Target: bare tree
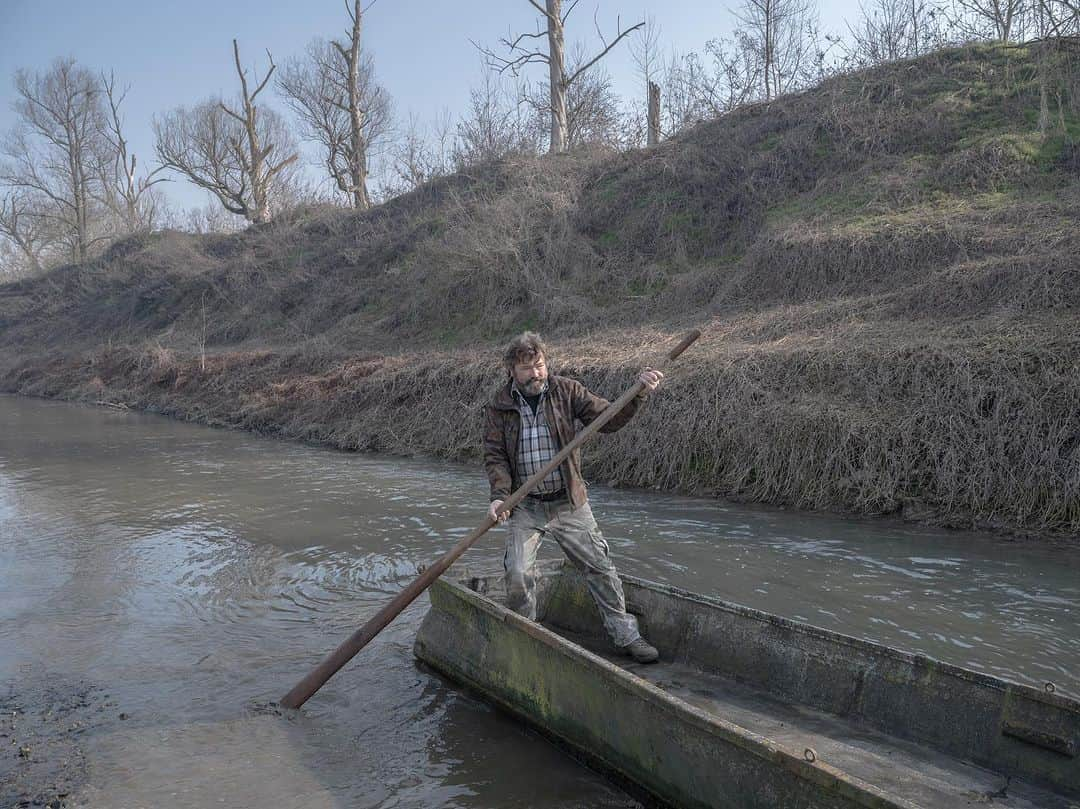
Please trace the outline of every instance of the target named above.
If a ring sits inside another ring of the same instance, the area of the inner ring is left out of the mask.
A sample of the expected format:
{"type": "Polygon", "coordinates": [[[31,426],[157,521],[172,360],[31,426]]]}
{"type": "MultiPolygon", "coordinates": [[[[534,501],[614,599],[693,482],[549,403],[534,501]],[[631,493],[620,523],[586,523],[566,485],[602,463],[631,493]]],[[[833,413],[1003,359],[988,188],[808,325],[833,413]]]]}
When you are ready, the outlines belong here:
{"type": "Polygon", "coordinates": [[[708,116],[715,117],[731,111],[755,99],[762,82],[765,69],[758,43],[746,31],[736,31],[730,40],[713,39],[706,43],[706,52],[711,58],[711,73],[703,73],[703,81],[699,91],[700,98],[699,106],[703,108],[708,116]]]}
{"type": "MultiPolygon", "coordinates": [[[[17,262],[24,265],[27,271],[36,274],[44,270],[43,253],[52,245],[53,237],[49,230],[49,222],[37,212],[42,208],[40,202],[36,205],[27,191],[14,190],[0,198],[0,234],[17,252],[18,259],[10,258],[7,263],[11,266],[17,262]]],[[[9,266],[8,275],[20,274],[18,270],[9,266]]]]}
{"type": "Polygon", "coordinates": [[[29,192],[38,205],[37,215],[51,221],[64,235],[72,261],[85,261],[93,247],[108,236],[100,232],[100,217],[95,209],[95,197],[100,188],[100,167],[108,148],[102,136],[104,117],[100,88],[96,76],[70,59],[58,59],[45,74],[17,71],[15,77],[16,100],[13,106],[20,120],[3,145],[8,159],[0,170],[0,182],[14,189],[29,192]]]}
{"type": "Polygon", "coordinates": [[[354,6],[349,11],[352,23],[349,45],[347,49],[338,42],[333,43],[345,63],[347,70],[346,88],[347,92],[347,108],[350,124],[350,159],[349,163],[351,186],[345,190],[353,194],[355,208],[366,209],[370,204],[366,186],[367,164],[365,130],[365,110],[360,81],[361,62],[360,49],[362,26],[362,12],[360,0],[354,0],[354,6]]]}
{"type": "Polygon", "coordinates": [[[156,222],[159,201],[153,190],[155,185],[166,180],[160,175],[165,166],[159,166],[149,172],[139,176],[137,158],[134,152],[129,152],[128,143],[123,134],[123,123],[120,107],[130,88],[118,91],[114,74],[110,73],[108,77],[103,74],[101,80],[107,102],[108,112],[104,122],[103,135],[110,148],[109,158],[100,162],[102,200],[118,219],[122,232],[129,233],[152,229],[156,222]]]}
{"type": "Polygon", "coordinates": [[[963,35],[971,37],[988,37],[996,41],[1007,42],[1019,37],[1026,7],[1026,0],[954,0],[956,8],[960,12],[955,22],[963,35]]]}
{"type": "Polygon", "coordinates": [[[754,44],[760,60],[762,85],[766,100],[794,89],[812,60],[814,44],[810,35],[816,14],[812,0],[744,0],[743,6],[735,14],[744,27],[744,33],[754,44]]]}
{"type": "Polygon", "coordinates": [[[737,31],[731,40],[713,39],[706,43],[706,54],[711,58],[707,64],[697,53],[680,54],[673,52],[661,73],[662,92],[667,101],[662,110],[661,129],[663,135],[670,136],[699,121],[723,115],[758,97],[761,91],[763,67],[757,45],[745,31],[737,31]]]}
{"type": "Polygon", "coordinates": [[[389,95],[375,83],[371,58],[361,58],[357,81],[359,89],[362,126],[359,142],[353,138],[353,117],[349,109],[349,68],[334,43],[316,40],[308,45],[306,59],[288,61],[277,81],[277,86],[300,121],[303,138],[319,144],[323,165],[335,188],[348,196],[352,207],[364,210],[371,202],[367,187],[370,162],[387,140],[391,124],[391,105],[389,95]]]}
{"type": "Polygon", "coordinates": [[[485,70],[483,87],[470,89],[470,101],[467,113],[458,123],[456,141],[453,148],[454,161],[460,168],[497,158],[516,152],[536,152],[539,136],[533,119],[517,100],[516,94],[511,92],[500,79],[485,70]]]}
{"type": "Polygon", "coordinates": [[[659,84],[660,73],[663,66],[659,46],[661,30],[653,16],[646,18],[645,24],[630,41],[630,51],[639,75],[645,101],[645,134],[646,145],[656,145],[660,138],[660,120],[661,88],[659,84]]]}
{"type": "Polygon", "coordinates": [[[663,68],[661,79],[661,91],[665,102],[661,111],[661,132],[666,137],[671,137],[697,121],[708,117],[709,113],[702,102],[703,90],[709,84],[699,54],[693,53],[681,54],[673,50],[669,56],[667,64],[663,68]]]}
{"type": "Polygon", "coordinates": [[[254,223],[264,223],[270,220],[274,191],[287,178],[283,173],[299,159],[295,144],[281,116],[270,109],[259,109],[254,101],[266,86],[275,68],[271,57],[269,71],[251,92],[245,71],[241,66],[237,41],[233,40],[234,59],[241,86],[240,111],[233,109],[220,99],[211,98],[190,109],[180,107],[154,121],[157,156],[163,166],[181,173],[194,184],[214,194],[226,209],[254,223]]]}
{"type": "Polygon", "coordinates": [[[643,26],[637,29],[636,36],[631,38],[629,45],[631,56],[636,67],[643,87],[647,87],[650,82],[658,81],[663,67],[663,61],[660,49],[660,38],[662,30],[653,16],[648,16],[644,22],[643,26]]]}
{"type": "MultiPolygon", "coordinates": [[[[566,148],[573,148],[588,143],[598,143],[620,147],[627,139],[622,131],[623,121],[620,112],[620,101],[613,89],[610,75],[601,67],[597,66],[593,70],[582,74],[568,89],[565,95],[566,133],[566,148]]],[[[534,88],[526,85],[522,88],[521,97],[533,110],[539,124],[537,129],[541,130],[550,109],[550,93],[547,84],[534,88]]],[[[570,71],[576,73],[576,67],[586,58],[583,49],[578,45],[572,55],[570,71]]]]}
{"type": "Polygon", "coordinates": [[[624,30],[617,19],[615,35],[609,43],[596,25],[603,48],[592,57],[583,59],[571,69],[567,69],[565,62],[565,22],[579,1],[572,0],[564,14],[561,0],[545,0],[544,7],[536,0],[527,1],[540,12],[545,23],[543,31],[538,22],[537,31],[499,40],[507,48],[507,55],[502,56],[487,48],[480,48],[490,67],[501,73],[509,71],[516,75],[528,65],[538,63],[547,64],[549,71],[548,89],[549,93],[550,130],[549,151],[554,154],[565,151],[569,144],[569,128],[567,98],[570,88],[592,67],[618,44],[625,37],[644,26],[644,21],[624,30]],[[546,37],[548,42],[547,51],[534,49],[530,41],[546,37]]]}
{"type": "Polygon", "coordinates": [[[661,89],[657,83],[650,81],[647,86],[648,93],[647,110],[647,138],[646,142],[648,146],[654,146],[658,144],[660,139],[660,123],[661,89]]]}
{"type": "Polygon", "coordinates": [[[848,29],[854,43],[852,51],[858,64],[873,65],[896,60],[912,55],[913,45],[905,0],[873,0],[870,6],[860,3],[860,19],[854,26],[848,23],[848,29]]]}
{"type": "Polygon", "coordinates": [[[1034,0],[1034,7],[1033,12],[1036,17],[1036,34],[1041,37],[1049,36],[1060,37],[1080,37],[1080,0],[1034,0]]]}
{"type": "MultiPolygon", "coordinates": [[[[599,65],[592,70],[581,74],[577,81],[570,85],[566,94],[567,134],[567,149],[588,143],[596,143],[616,146],[621,143],[621,121],[619,111],[620,101],[612,86],[610,74],[599,65]]],[[[575,55],[572,70],[583,60],[584,54],[579,50],[575,55]]]]}
{"type": "Polygon", "coordinates": [[[423,126],[415,114],[410,114],[407,125],[391,148],[379,193],[380,197],[385,199],[411,191],[439,176],[443,176],[452,172],[454,145],[454,126],[448,111],[444,110],[431,126],[423,126]]]}
{"type": "Polygon", "coordinates": [[[372,203],[368,190],[369,162],[386,137],[391,123],[391,102],[386,90],[375,83],[373,61],[361,51],[361,26],[363,11],[358,0],[354,0],[353,8],[347,8],[352,24],[346,44],[316,40],[308,46],[306,59],[289,61],[277,82],[289,105],[299,118],[306,138],[319,144],[327,172],[338,190],[348,195],[353,208],[366,209],[372,203]]]}

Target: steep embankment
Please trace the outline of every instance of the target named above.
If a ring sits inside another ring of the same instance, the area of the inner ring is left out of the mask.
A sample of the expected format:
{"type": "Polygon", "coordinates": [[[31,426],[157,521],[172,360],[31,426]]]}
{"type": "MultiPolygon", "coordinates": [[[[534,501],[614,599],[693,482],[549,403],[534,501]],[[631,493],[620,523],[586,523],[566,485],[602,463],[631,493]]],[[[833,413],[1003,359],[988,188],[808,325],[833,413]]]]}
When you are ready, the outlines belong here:
{"type": "Polygon", "coordinates": [[[338,210],[306,209],[234,236],[149,235],[120,243],[98,262],[0,288],[0,388],[23,393],[111,402],[351,448],[476,458],[480,406],[499,376],[497,348],[507,335],[524,327],[541,329],[553,344],[556,365],[612,396],[630,382],[645,347],[690,325],[705,326],[706,335],[657,399],[627,428],[590,454],[587,473],[597,479],[795,505],[1050,533],[1080,533],[1080,343],[1075,312],[1080,299],[1080,53],[1075,42],[1047,47],[970,47],[832,80],[809,92],[707,122],[653,149],[618,155],[586,151],[554,158],[508,160],[440,181],[361,216],[338,210]],[[1036,126],[1044,97],[1050,122],[1045,137],[1036,126]]]}

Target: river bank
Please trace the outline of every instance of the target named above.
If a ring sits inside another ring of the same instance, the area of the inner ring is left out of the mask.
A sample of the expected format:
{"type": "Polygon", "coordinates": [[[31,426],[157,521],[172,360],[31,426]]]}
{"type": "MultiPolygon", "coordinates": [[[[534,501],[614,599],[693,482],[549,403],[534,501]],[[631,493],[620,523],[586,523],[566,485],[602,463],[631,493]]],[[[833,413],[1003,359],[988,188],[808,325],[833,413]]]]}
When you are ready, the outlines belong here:
{"type": "MultiPolygon", "coordinates": [[[[1002,532],[1015,537],[1072,542],[1080,532],[1080,417],[1071,403],[1080,400],[1080,374],[1068,358],[1080,352],[1080,336],[1062,337],[1064,322],[986,325],[973,337],[969,326],[930,331],[823,328],[815,332],[763,332],[756,321],[712,321],[699,344],[674,368],[662,389],[624,431],[598,440],[585,453],[585,473],[590,481],[841,514],[890,515],[931,525],[1002,532]]],[[[341,449],[478,463],[482,406],[502,380],[497,350],[411,351],[393,354],[350,355],[307,344],[289,349],[255,349],[193,354],[152,345],[115,347],[75,354],[52,352],[0,366],[0,391],[147,410],[199,423],[324,444],[341,449]]],[[[553,341],[553,367],[613,399],[632,383],[638,368],[678,337],[679,331],[650,330],[553,341]]]]}

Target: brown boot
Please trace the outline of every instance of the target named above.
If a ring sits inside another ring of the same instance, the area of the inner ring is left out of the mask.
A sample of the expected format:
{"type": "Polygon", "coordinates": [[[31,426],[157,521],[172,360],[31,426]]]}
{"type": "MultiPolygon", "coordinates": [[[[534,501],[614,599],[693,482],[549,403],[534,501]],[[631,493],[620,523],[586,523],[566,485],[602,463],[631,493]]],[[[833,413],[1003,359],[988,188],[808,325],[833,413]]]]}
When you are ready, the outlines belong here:
{"type": "Polygon", "coordinates": [[[621,653],[632,658],[637,662],[642,663],[653,663],[657,661],[659,657],[658,650],[647,642],[643,638],[639,637],[628,645],[618,648],[621,653]]]}

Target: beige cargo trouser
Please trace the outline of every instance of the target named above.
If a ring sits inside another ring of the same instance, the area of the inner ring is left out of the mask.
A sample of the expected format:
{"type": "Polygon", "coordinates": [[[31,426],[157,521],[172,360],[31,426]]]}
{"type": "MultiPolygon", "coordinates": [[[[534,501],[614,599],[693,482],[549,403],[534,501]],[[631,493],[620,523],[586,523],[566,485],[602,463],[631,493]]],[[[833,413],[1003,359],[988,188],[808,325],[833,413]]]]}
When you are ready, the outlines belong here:
{"type": "Polygon", "coordinates": [[[641,637],[635,617],[627,613],[622,583],[610,558],[608,546],[598,527],[588,503],[575,510],[568,501],[543,502],[526,497],[514,510],[510,518],[504,561],[508,607],[535,622],[537,615],[536,590],[536,566],[537,554],[544,537],[549,535],[555,540],[572,563],[585,575],[587,586],[598,608],[606,630],[616,646],[624,646],[641,637]]]}

